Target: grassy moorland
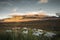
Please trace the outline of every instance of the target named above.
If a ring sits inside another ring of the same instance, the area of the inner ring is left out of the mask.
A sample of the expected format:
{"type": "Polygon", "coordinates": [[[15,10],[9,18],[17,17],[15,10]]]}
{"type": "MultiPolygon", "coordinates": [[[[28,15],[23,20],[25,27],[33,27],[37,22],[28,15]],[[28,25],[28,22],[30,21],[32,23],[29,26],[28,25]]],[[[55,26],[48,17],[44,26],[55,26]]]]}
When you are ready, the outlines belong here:
{"type": "Polygon", "coordinates": [[[35,28],[39,28],[45,30],[46,30],[59,31],[60,29],[60,20],[56,19],[58,20],[41,20],[35,21],[23,22],[0,22],[0,28],[9,28],[12,27],[10,28],[15,27],[22,27],[35,28]]]}
{"type": "Polygon", "coordinates": [[[2,31],[0,31],[0,40],[60,40],[60,37],[58,36],[56,32],[52,31],[47,31],[39,29],[33,28],[35,29],[30,28],[26,28],[22,27],[24,28],[21,28],[17,27],[19,28],[16,27],[11,29],[6,29],[2,31]]]}
{"type": "Polygon", "coordinates": [[[0,22],[0,40],[60,40],[60,30],[59,32],[60,28],[60,21],[59,23],[60,20],[37,20],[39,21],[35,21],[25,22],[9,22],[11,23],[7,22],[0,22]],[[27,28],[24,28],[25,27],[27,28]],[[42,29],[42,30],[41,31],[41,29],[42,29]]]}

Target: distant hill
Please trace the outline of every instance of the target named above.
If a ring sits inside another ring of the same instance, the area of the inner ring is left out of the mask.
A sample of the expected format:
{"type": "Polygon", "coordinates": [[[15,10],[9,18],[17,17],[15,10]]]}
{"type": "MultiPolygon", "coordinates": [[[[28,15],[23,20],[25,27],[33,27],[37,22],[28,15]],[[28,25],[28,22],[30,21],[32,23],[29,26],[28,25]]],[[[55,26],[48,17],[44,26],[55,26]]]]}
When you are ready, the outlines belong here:
{"type": "Polygon", "coordinates": [[[59,31],[60,29],[60,18],[56,18],[52,17],[53,18],[46,18],[42,20],[37,20],[31,21],[19,22],[0,22],[0,27],[4,28],[8,28],[17,27],[24,27],[35,28],[39,28],[45,30],[46,30],[59,31]]]}

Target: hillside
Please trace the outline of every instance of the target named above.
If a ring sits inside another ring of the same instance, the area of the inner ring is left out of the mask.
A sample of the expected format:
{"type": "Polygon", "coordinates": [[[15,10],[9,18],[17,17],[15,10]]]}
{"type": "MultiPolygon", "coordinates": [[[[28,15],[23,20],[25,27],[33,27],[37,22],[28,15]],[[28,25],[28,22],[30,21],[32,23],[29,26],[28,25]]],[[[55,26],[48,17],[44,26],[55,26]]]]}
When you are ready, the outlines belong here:
{"type": "Polygon", "coordinates": [[[27,27],[34,28],[38,28],[46,30],[51,30],[55,31],[60,30],[60,18],[54,19],[50,19],[50,18],[47,20],[38,20],[32,21],[20,22],[0,22],[0,27],[4,28],[8,28],[17,27],[27,27]]]}

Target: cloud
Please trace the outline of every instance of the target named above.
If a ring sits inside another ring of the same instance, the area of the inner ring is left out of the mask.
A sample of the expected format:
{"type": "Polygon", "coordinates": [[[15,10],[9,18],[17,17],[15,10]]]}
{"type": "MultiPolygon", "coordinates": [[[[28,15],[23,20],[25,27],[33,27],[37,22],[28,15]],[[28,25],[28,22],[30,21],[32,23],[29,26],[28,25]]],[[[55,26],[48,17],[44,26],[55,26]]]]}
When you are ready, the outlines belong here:
{"type": "Polygon", "coordinates": [[[4,1],[5,2],[0,2],[1,5],[5,4],[11,6],[12,6],[12,2],[8,2],[4,1]]]}
{"type": "Polygon", "coordinates": [[[37,2],[42,3],[48,3],[48,0],[40,0],[37,2]]]}
{"type": "Polygon", "coordinates": [[[15,11],[14,12],[18,9],[14,9],[11,11],[15,11]]]}
{"type": "Polygon", "coordinates": [[[13,8],[12,11],[12,12],[16,12],[18,9],[17,8],[13,8]]]}
{"type": "Polygon", "coordinates": [[[39,15],[47,15],[46,12],[46,11],[41,10],[39,11],[31,12],[27,12],[26,15],[30,15],[31,16],[36,14],[39,15]]]}
{"type": "Polygon", "coordinates": [[[10,16],[17,15],[26,15],[23,13],[13,12],[9,14],[10,16]]]}
{"type": "Polygon", "coordinates": [[[33,14],[43,15],[54,16],[59,17],[55,14],[51,14],[46,11],[42,10],[35,12],[29,12],[25,14],[28,15],[35,15],[33,14]]]}

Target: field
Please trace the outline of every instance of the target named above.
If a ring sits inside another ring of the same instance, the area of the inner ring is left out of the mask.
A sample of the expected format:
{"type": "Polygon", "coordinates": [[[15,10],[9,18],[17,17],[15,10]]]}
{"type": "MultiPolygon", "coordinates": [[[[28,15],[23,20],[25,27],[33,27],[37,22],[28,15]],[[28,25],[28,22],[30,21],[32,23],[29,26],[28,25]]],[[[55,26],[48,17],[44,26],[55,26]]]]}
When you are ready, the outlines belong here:
{"type": "Polygon", "coordinates": [[[6,22],[7,23],[3,22],[0,22],[0,40],[60,40],[60,24],[59,26],[60,22],[59,23],[60,20],[41,20],[43,21],[38,20],[38,21],[24,22],[14,22],[10,23],[6,22]]]}
{"type": "Polygon", "coordinates": [[[57,33],[57,31],[47,31],[40,29],[32,28],[34,29],[30,28],[22,27],[24,28],[17,27],[10,29],[6,29],[2,31],[1,29],[0,32],[0,40],[60,40],[60,35],[59,37],[60,34],[57,33]]]}

